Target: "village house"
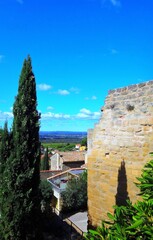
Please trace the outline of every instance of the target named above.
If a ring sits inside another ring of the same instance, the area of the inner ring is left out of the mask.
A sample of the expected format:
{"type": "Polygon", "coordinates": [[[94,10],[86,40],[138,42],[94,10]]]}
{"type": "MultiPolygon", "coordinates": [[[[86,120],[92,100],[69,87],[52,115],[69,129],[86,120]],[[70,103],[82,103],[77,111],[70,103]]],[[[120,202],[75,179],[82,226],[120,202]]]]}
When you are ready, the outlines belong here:
{"type": "Polygon", "coordinates": [[[55,152],[50,158],[50,169],[53,170],[60,170],[64,171],[73,168],[79,168],[83,165],[85,164],[86,152],[87,151],[70,151],[68,152],[55,152]]]}
{"type": "Polygon", "coordinates": [[[61,211],[62,207],[62,201],[61,194],[66,188],[68,181],[69,181],[74,178],[78,178],[80,174],[82,174],[85,170],[85,168],[72,168],[74,169],[69,169],[61,173],[55,175],[51,177],[47,178],[47,181],[51,184],[53,192],[52,206],[59,212],[56,213],[59,213],[61,211]]]}
{"type": "Polygon", "coordinates": [[[58,174],[62,172],[61,170],[41,170],[40,173],[40,179],[42,180],[46,180],[48,178],[58,174]]]}

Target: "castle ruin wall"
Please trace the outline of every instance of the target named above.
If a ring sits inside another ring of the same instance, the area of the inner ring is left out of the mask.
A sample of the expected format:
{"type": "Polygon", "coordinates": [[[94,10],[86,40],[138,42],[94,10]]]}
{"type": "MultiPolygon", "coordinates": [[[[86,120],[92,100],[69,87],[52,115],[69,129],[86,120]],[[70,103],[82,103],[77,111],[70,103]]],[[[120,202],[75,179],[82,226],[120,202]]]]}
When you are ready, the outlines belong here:
{"type": "Polygon", "coordinates": [[[88,132],[88,152],[87,156],[88,166],[88,209],[89,225],[96,226],[101,224],[101,220],[107,218],[107,212],[113,212],[112,206],[116,204],[119,205],[124,205],[127,199],[129,199],[134,203],[138,198],[137,194],[139,189],[135,186],[136,178],[141,175],[141,171],[145,164],[147,162],[151,159],[150,154],[153,150],[153,81],[149,81],[143,83],[130,86],[109,91],[109,93],[105,100],[105,104],[102,110],[102,115],[100,121],[95,125],[94,129],[90,129],[88,132]]]}

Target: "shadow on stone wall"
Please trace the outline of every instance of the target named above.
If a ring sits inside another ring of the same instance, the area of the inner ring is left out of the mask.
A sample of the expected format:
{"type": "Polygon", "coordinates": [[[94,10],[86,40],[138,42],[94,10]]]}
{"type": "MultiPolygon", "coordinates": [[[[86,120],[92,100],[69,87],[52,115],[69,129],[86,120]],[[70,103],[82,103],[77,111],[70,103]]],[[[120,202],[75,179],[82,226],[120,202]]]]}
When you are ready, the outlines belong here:
{"type": "Polygon", "coordinates": [[[124,159],[121,163],[121,165],[118,171],[118,184],[116,198],[116,205],[119,206],[123,206],[127,205],[127,200],[129,200],[129,198],[127,190],[127,178],[125,164],[124,159]]]}

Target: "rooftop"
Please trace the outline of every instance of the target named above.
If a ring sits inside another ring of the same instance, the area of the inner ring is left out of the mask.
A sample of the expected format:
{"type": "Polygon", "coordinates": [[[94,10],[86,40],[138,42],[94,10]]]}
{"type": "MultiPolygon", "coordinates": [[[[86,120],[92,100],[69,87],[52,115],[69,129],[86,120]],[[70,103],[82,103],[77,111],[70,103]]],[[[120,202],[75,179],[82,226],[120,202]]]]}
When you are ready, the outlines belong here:
{"type": "Polygon", "coordinates": [[[63,172],[55,175],[51,177],[50,177],[47,179],[52,185],[60,190],[64,190],[66,187],[68,181],[75,177],[79,177],[77,176],[85,171],[85,169],[79,168],[73,168],[75,169],[70,169],[63,172]]]}
{"type": "Polygon", "coordinates": [[[63,162],[72,162],[81,161],[85,161],[85,156],[86,152],[80,151],[70,151],[68,152],[59,152],[60,155],[63,160],[63,162]]]}

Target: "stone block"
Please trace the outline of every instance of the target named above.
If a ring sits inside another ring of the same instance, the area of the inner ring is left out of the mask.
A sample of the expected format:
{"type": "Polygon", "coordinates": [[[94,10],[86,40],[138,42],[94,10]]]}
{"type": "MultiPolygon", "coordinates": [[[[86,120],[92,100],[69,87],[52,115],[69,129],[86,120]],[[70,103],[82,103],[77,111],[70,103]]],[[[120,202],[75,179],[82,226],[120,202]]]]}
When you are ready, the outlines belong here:
{"type": "Polygon", "coordinates": [[[112,91],[110,93],[106,99],[104,108],[103,109],[103,114],[98,124],[96,124],[92,134],[89,134],[90,142],[90,150],[88,158],[88,206],[90,218],[90,222],[94,225],[101,224],[101,219],[107,218],[107,212],[113,211],[112,205],[115,205],[115,196],[117,192],[118,178],[120,171],[125,174],[128,194],[132,202],[136,201],[138,190],[133,182],[137,182],[136,177],[141,176],[141,170],[150,157],[148,153],[153,152],[153,98],[152,94],[153,88],[153,81],[145,83],[138,84],[112,91]],[[134,111],[127,111],[126,106],[127,103],[134,105],[134,111]],[[120,167],[123,160],[125,164],[124,169],[120,167]],[[113,109],[109,106],[114,105],[113,109]]]}

